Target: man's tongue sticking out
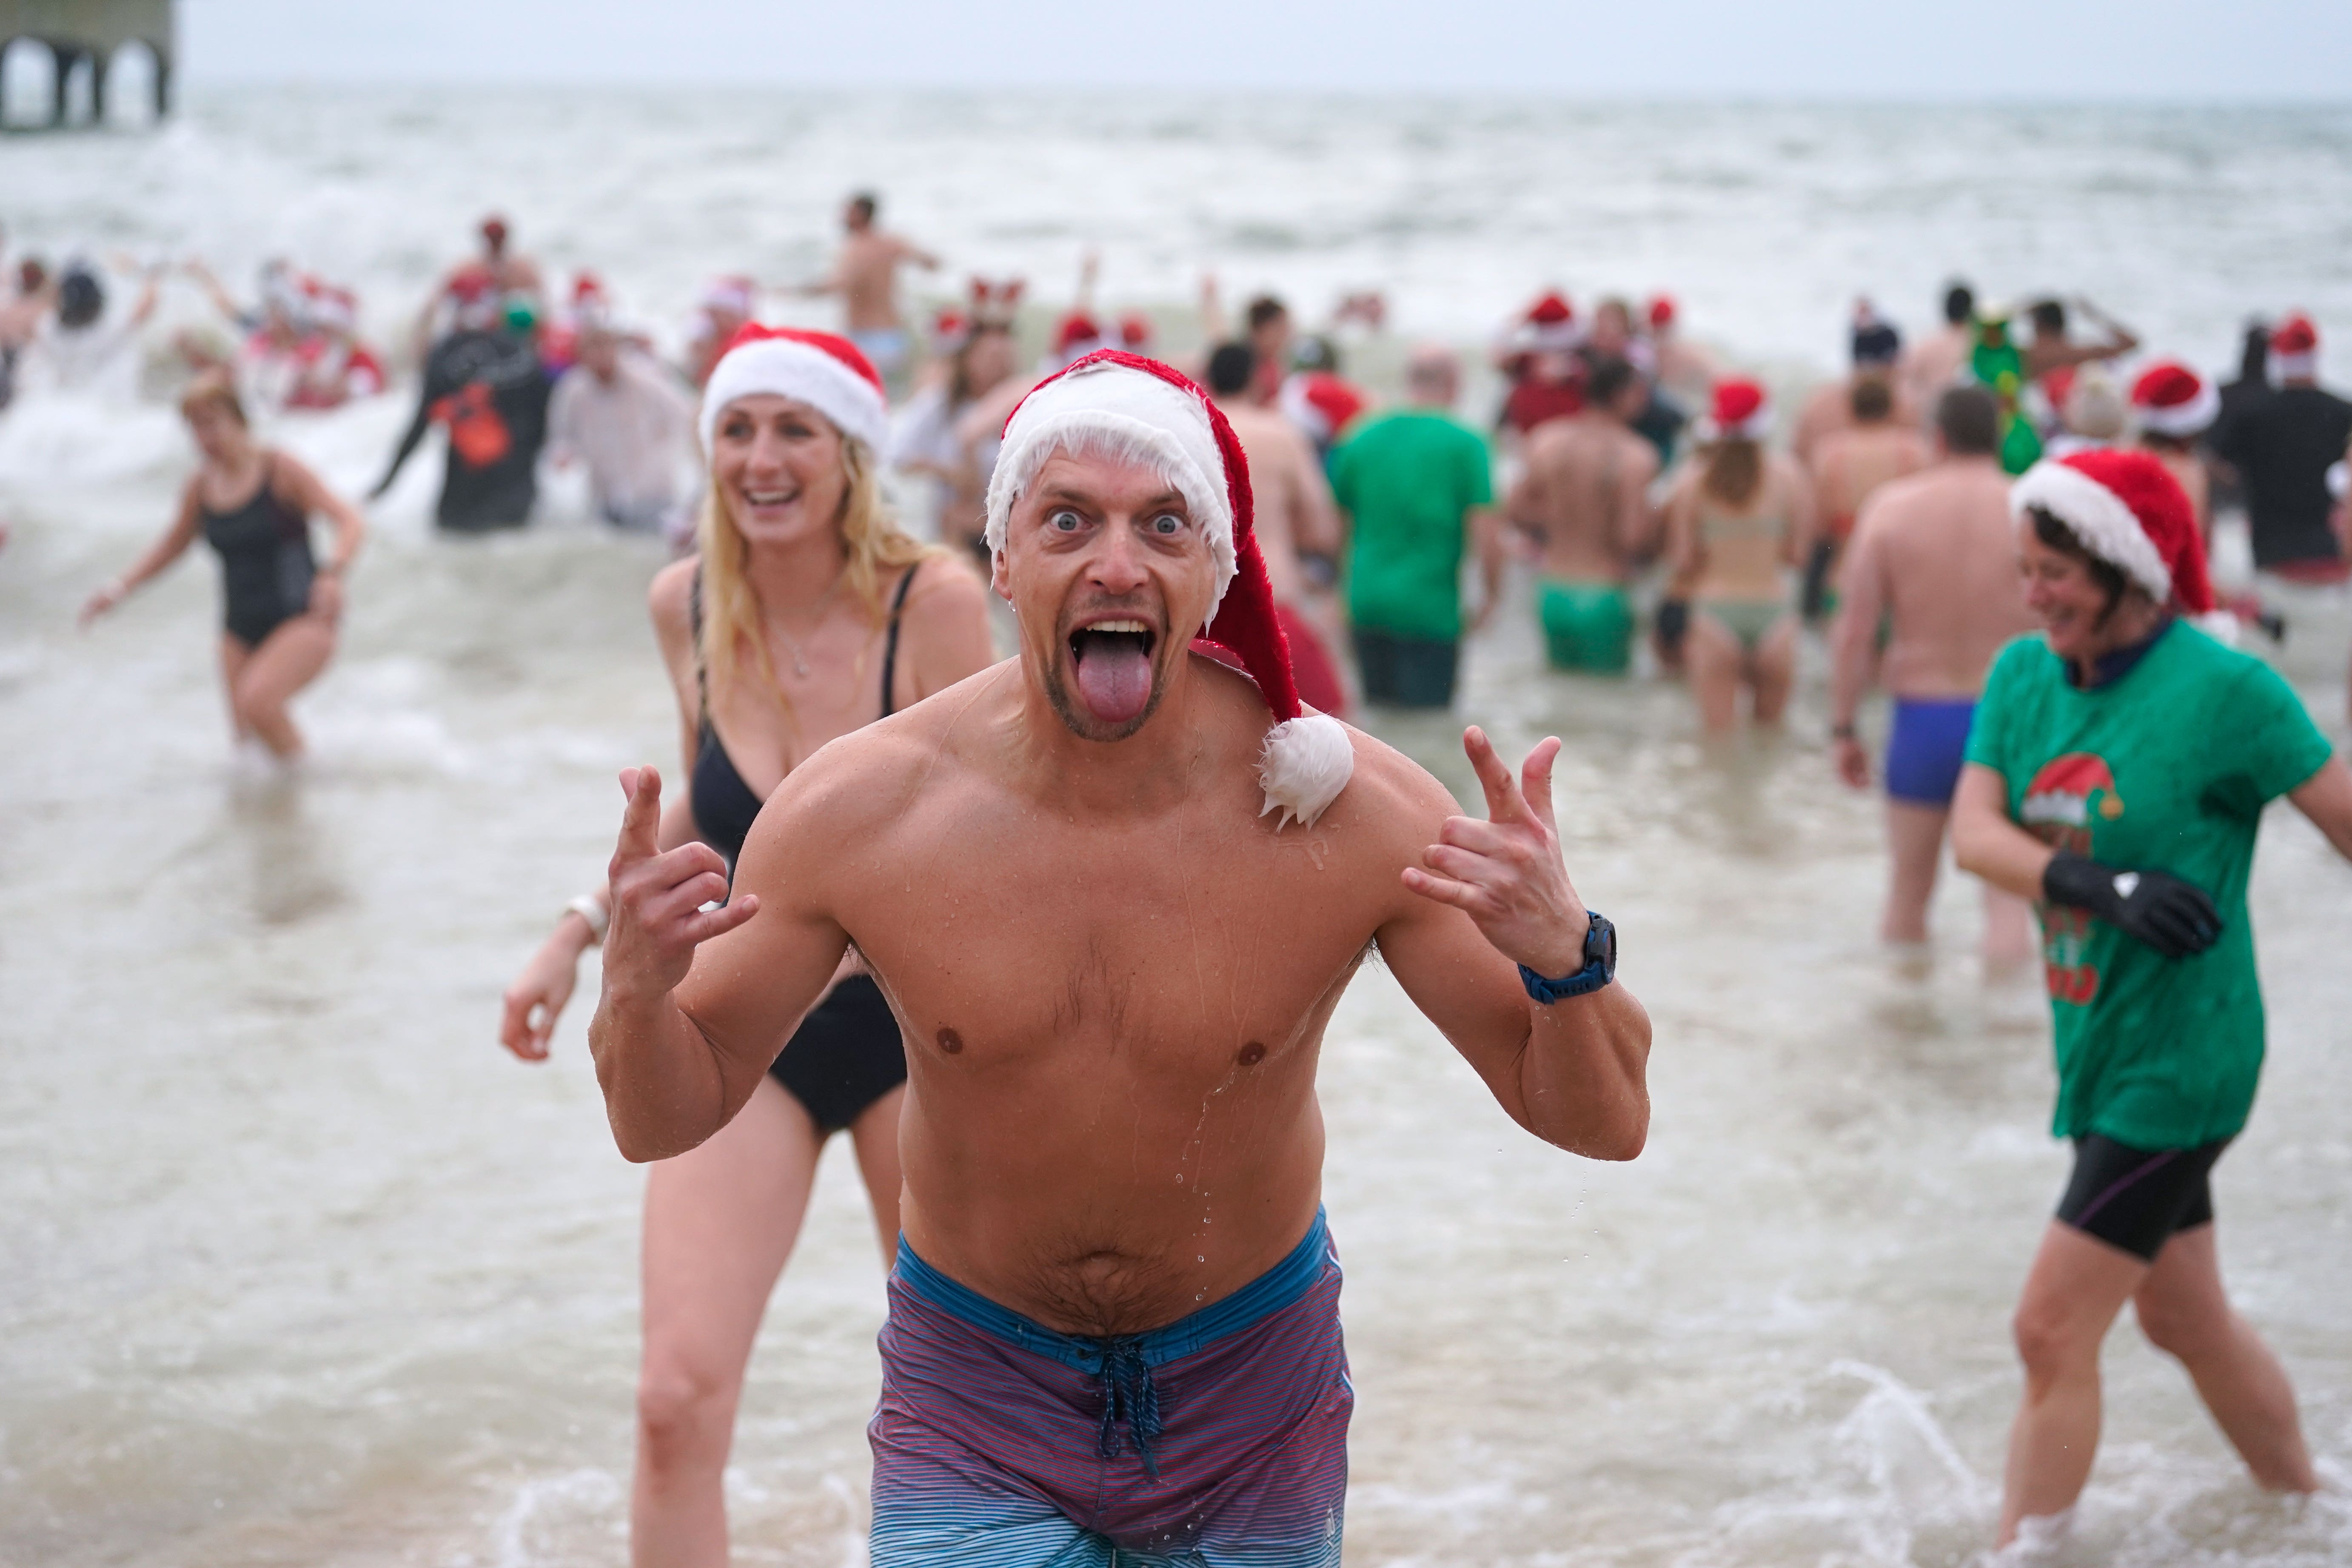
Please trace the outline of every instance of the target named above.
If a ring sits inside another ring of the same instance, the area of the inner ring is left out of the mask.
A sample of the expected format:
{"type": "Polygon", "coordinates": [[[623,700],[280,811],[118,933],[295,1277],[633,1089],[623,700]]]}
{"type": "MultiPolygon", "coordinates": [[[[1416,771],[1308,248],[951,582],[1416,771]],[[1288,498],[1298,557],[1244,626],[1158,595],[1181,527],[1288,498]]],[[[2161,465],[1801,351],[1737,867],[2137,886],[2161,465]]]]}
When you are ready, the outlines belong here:
{"type": "Polygon", "coordinates": [[[1129,724],[1143,713],[1150,700],[1151,689],[1150,634],[1141,622],[1117,622],[1083,628],[1071,638],[1076,663],[1076,683],[1081,699],[1096,720],[1109,724],[1129,724]]]}

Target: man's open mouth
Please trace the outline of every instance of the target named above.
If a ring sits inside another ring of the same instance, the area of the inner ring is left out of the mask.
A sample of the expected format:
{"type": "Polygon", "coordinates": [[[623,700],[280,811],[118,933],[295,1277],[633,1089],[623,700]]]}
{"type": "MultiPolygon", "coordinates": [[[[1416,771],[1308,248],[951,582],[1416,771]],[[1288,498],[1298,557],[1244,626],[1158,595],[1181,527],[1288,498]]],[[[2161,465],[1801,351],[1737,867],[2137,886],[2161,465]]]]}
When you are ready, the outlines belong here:
{"type": "Polygon", "coordinates": [[[1078,695],[1095,719],[1109,724],[1129,724],[1143,713],[1151,697],[1152,657],[1159,638],[1149,624],[1138,619],[1109,619],[1081,626],[1067,639],[1076,671],[1078,695]]]}

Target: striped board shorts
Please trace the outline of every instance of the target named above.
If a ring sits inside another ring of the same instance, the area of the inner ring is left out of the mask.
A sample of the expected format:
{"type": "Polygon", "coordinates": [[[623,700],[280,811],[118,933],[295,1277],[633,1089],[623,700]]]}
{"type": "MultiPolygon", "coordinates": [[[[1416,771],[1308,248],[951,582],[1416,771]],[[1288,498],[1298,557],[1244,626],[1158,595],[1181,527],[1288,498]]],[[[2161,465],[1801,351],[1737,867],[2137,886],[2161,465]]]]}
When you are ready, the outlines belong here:
{"type": "Polygon", "coordinates": [[[1234,1294],[1156,1331],[1112,1340],[1067,1336],[983,1298],[924,1264],[902,1240],[888,1286],[889,1315],[879,1337],[884,1386],[868,1434],[875,1458],[871,1561],[876,1568],[1338,1568],[1347,1474],[1345,1439],[1354,1401],[1337,1310],[1342,1275],[1321,1213],[1283,1261],[1234,1294]]]}

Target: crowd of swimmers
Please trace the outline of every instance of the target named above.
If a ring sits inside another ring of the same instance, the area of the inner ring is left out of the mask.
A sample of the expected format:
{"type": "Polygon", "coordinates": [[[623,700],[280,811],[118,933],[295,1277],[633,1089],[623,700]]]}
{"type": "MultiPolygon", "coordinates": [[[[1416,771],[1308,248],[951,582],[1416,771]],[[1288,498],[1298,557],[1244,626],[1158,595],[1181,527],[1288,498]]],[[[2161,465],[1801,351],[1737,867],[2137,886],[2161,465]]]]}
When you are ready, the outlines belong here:
{"type": "MultiPolygon", "coordinates": [[[[1646,1124],[1647,1021],[1614,982],[1615,934],[1569,887],[1551,822],[1549,741],[1516,774],[1471,732],[1489,819],[1449,818],[1426,775],[1329,716],[1453,704],[1464,641],[1505,611],[1514,561],[1528,568],[1548,663],[1568,673],[1684,678],[1709,731],[1783,719],[1809,622],[1826,641],[1832,765],[1853,786],[1883,784],[1892,867],[1881,934],[1920,942],[1946,840],[1985,886],[1987,960],[2030,963],[2036,906],[2074,1172],[2031,1271],[2015,1325],[2026,1373],[1999,1536],[2021,1551],[2061,1531],[2096,1450],[2099,1344],[2128,1300],[2266,1488],[2316,1489],[2284,1372],[2221,1291],[2208,1173],[2247,1120],[2264,1046],[2245,894],[2262,807],[2284,795],[2352,857],[2352,779],[2284,681],[2235,641],[2284,628],[2259,593],[2218,591],[2206,563],[2217,510],[2241,507],[2269,593],[2346,577],[2342,501],[2352,406],[2319,386],[2317,327],[2299,313],[2250,330],[2237,378],[2222,386],[2080,300],[1992,309],[1957,284],[1916,342],[1865,303],[1851,322],[1852,371],[1780,421],[1767,386],[1682,339],[1675,302],[1540,297],[1494,344],[1495,416],[1465,417],[1460,355],[1416,347],[1387,405],[1344,374],[1348,331],[1382,313],[1360,296],[1320,334],[1264,296],[1232,321],[1204,289],[1204,349],[1160,360],[1151,317],[1100,312],[1090,264],[1039,360],[1019,352],[1024,285],[985,279],[916,332],[900,312],[898,270],[939,265],[857,197],[835,270],[795,290],[842,299],[844,334],[763,327],[751,279],[714,283],[682,364],[665,364],[584,273],[551,311],[543,274],[493,218],[417,321],[422,390],[375,494],[437,424],[448,437],[437,521],[457,532],[519,526],[532,515],[540,458],[584,465],[600,516],[674,542],[649,607],[679,721],[681,789],[637,769],[607,879],[574,899],[506,994],[500,1038],[519,1058],[543,1059],[587,948],[606,943],[597,1060],[624,1150],[656,1161],[647,1190],[633,1556],[642,1563],[725,1560],[723,1473],[748,1356],[831,1133],[851,1134],[893,1283],[877,1455],[875,1561],[938,1562],[949,1539],[988,1540],[1004,1563],[1110,1560],[1054,1552],[1198,1550],[1202,1561],[1337,1562],[1348,1398],[1312,1152],[1234,1142],[1220,1179],[1280,1197],[1267,1228],[1199,1241],[1220,1299],[1171,1324],[1160,1188],[1138,1234],[1014,1278],[991,1261],[1070,1216],[1045,1152],[1100,1177],[1045,1078],[1056,1024],[1015,1030],[1030,990],[1129,1017],[1096,984],[1125,939],[1109,904],[1083,974],[1010,947],[1003,965],[916,964],[928,942],[974,953],[1039,936],[1032,913],[939,892],[945,841],[998,843],[955,814],[1049,802],[1002,828],[1024,865],[1135,831],[1102,795],[1159,800],[1150,766],[1248,766],[1245,791],[1202,773],[1155,806],[1216,851],[1223,919],[1287,921],[1263,964],[1222,979],[1249,1041],[1207,1047],[1158,1010],[1136,1023],[1285,1128],[1298,1123],[1328,998],[1370,942],[1524,1126],[1573,1152],[1630,1158],[1646,1124]],[[1363,845],[1370,879],[1295,889],[1296,858],[1258,852],[1293,823],[1363,845]],[[1022,608],[1017,658],[997,663],[990,593],[1022,608]],[[929,489],[929,530],[900,521],[889,476],[929,489]],[[1874,683],[1893,699],[1883,749],[1861,735],[1874,683]],[[1201,630],[1247,682],[1183,652],[1201,630]],[[1017,1442],[989,1402],[1029,1410],[1017,1442]]],[[[345,292],[274,268],[250,311],[194,272],[243,337],[229,353],[179,342],[199,464],[163,538],[86,605],[98,617],[204,537],[224,564],[222,668],[236,727],[283,758],[301,752],[287,704],[327,663],[365,525],[358,508],[254,432],[253,416],[386,391],[345,292]]],[[[155,288],[118,319],[28,263],[5,323],[26,387],[122,351],[65,334],[137,331],[155,288]]],[[[1022,874],[971,848],[976,889],[1022,874]]]]}

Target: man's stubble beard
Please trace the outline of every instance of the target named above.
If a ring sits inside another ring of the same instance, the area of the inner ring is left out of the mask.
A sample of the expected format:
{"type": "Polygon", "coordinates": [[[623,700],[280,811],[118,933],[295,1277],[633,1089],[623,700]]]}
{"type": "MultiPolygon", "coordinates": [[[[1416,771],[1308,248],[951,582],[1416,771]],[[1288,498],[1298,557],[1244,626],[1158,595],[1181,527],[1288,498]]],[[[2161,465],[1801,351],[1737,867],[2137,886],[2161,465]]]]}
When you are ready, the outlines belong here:
{"type": "Polygon", "coordinates": [[[1050,706],[1066,728],[1080,738],[1108,743],[1129,739],[1150,721],[1163,699],[1167,685],[1167,672],[1155,664],[1150,692],[1143,710],[1133,720],[1107,732],[1063,682],[1059,660],[1048,661],[1041,676],[1050,706]]]}

